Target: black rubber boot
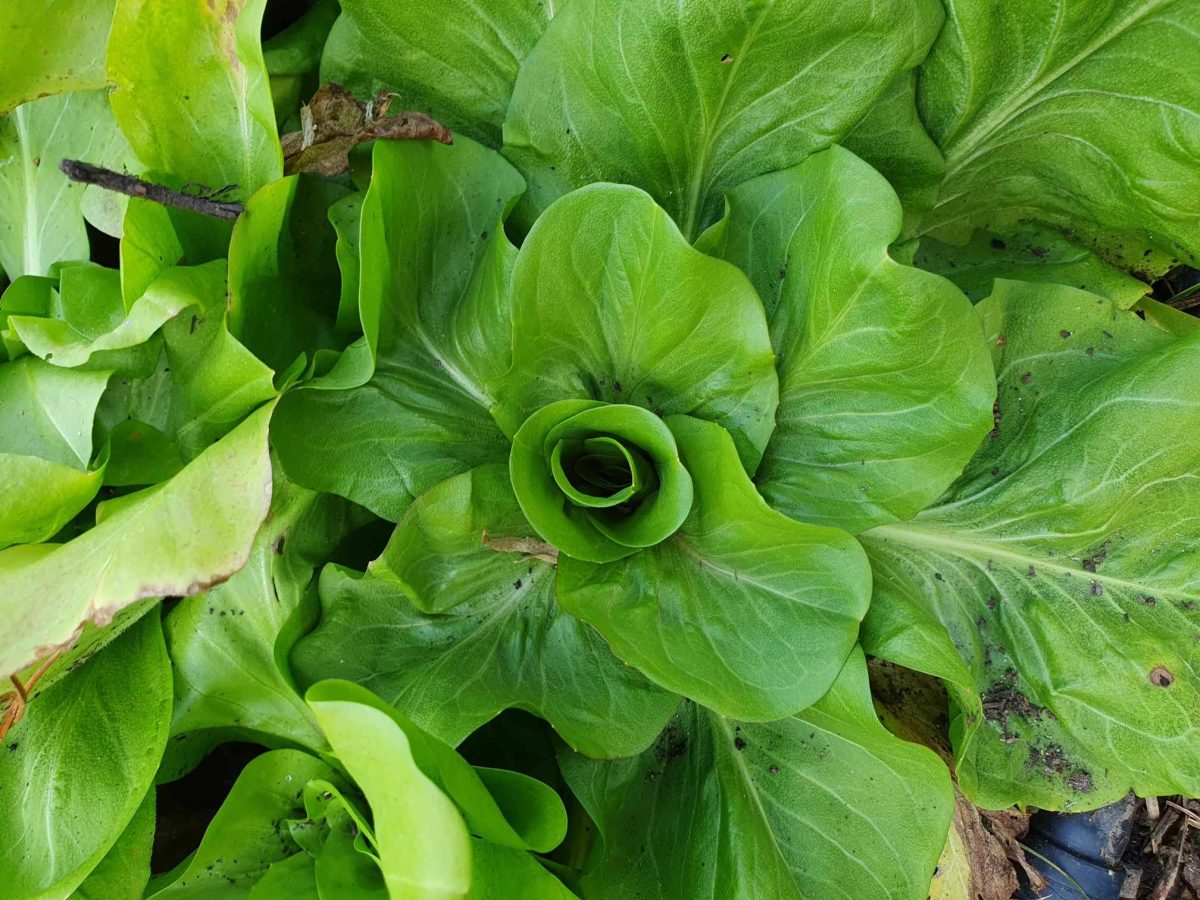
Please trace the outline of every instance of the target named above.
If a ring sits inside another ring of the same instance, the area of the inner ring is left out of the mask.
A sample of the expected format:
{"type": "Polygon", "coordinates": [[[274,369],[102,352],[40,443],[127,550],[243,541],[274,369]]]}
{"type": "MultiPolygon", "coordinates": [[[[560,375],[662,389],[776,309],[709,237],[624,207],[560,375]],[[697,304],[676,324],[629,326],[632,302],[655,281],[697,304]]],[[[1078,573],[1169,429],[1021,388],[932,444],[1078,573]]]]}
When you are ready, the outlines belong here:
{"type": "Polygon", "coordinates": [[[1117,900],[1125,874],[1117,868],[1130,838],[1137,799],[1131,794],[1121,801],[1088,813],[1075,814],[1039,812],[1032,817],[1030,831],[1023,843],[1034,852],[1027,854],[1028,863],[1046,878],[1049,886],[1035,893],[1024,882],[1017,896],[1023,898],[1041,898],[1047,900],[1117,900]]]}

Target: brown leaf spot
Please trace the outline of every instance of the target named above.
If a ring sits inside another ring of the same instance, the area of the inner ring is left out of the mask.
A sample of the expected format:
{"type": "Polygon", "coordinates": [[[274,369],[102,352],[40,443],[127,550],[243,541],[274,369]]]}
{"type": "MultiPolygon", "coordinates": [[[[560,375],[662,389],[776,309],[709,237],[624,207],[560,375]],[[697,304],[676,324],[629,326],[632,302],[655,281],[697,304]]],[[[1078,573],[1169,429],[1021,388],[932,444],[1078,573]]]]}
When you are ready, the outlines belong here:
{"type": "Polygon", "coordinates": [[[1163,665],[1158,665],[1152,669],[1148,676],[1151,683],[1156,686],[1165,688],[1171,686],[1175,679],[1173,673],[1163,665]]]}

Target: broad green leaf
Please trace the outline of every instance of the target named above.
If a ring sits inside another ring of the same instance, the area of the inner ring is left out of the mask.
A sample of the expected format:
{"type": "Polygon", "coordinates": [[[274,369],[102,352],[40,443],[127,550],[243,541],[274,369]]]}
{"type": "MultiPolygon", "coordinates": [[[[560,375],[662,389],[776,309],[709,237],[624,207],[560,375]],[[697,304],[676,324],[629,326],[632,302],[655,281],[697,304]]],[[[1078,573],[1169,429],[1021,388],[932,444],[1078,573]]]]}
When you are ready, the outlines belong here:
{"type": "Polygon", "coordinates": [[[96,409],[108,380],[108,372],[79,372],[63,370],[36,359],[24,358],[0,366],[0,548],[16,543],[44,541],[52,537],[96,495],[104,476],[103,458],[92,468],[92,430],[96,409]]]}
{"type": "Polygon", "coordinates": [[[23,104],[0,118],[0,268],[12,280],[24,274],[47,275],[54,263],[65,260],[81,260],[89,257],[89,246],[80,207],[84,186],[71,183],[58,167],[62,158],[95,160],[110,147],[116,127],[106,91],[85,91],[49,97],[23,104]]]}
{"type": "Polygon", "coordinates": [[[174,266],[164,269],[147,288],[142,299],[134,303],[129,318],[133,319],[140,303],[149,302],[148,313],[155,321],[172,312],[176,314],[160,329],[164,348],[156,370],[144,379],[113,378],[100,415],[106,429],[112,429],[122,420],[133,419],[155,427],[177,445],[184,458],[190,459],[241,422],[253,410],[276,395],[271,370],[231,335],[226,325],[227,301],[224,260],[216,260],[202,265],[174,266]]]}
{"type": "Polygon", "coordinates": [[[32,697],[24,717],[6,736],[0,758],[0,895],[8,900],[65,897],[79,886],[122,836],[151,787],[168,732],[170,716],[170,669],[157,614],[146,616],[97,654],[32,697]]]}
{"type": "Polygon", "coordinates": [[[340,294],[336,320],[337,331],[349,334],[361,333],[362,327],[359,311],[359,250],[360,224],[364,193],[356,192],[337,201],[329,207],[328,218],[336,234],[335,254],[340,274],[340,294]]]}
{"type": "Polygon", "coordinates": [[[468,900],[507,900],[517,895],[523,900],[576,900],[576,895],[528,853],[474,839],[472,843],[472,882],[468,900]]]}
{"type": "Polygon", "coordinates": [[[801,524],[768,507],[741,468],[731,437],[716,424],[676,415],[666,420],[676,439],[684,466],[691,474],[696,492],[692,511],[674,537],[615,563],[591,564],[565,556],[559,557],[557,589],[565,610],[597,628],[621,658],[659,684],[727,716],[767,721],[795,713],[817,701],[835,680],[855,642],[870,593],[870,572],[860,547],[848,534],[832,528],[801,524]]]}
{"type": "Polygon", "coordinates": [[[317,889],[316,880],[315,859],[306,853],[297,853],[271,863],[266,872],[251,888],[247,896],[248,900],[323,900],[317,889]]]}
{"type": "Polygon", "coordinates": [[[1098,244],[1104,255],[1137,267],[1147,247],[1172,257],[1190,259],[1200,246],[1200,226],[1192,212],[1200,203],[1200,185],[1194,175],[1200,141],[1200,81],[1179,75],[1191,70],[1200,45],[1200,6],[1175,0],[1106,0],[1085,4],[1031,0],[947,0],[948,22],[921,70],[918,97],[922,119],[945,156],[948,169],[937,205],[922,224],[922,231],[966,237],[973,227],[993,227],[1027,217],[1065,229],[1098,244]]]}
{"type": "Polygon", "coordinates": [[[876,528],[862,536],[875,572],[875,596],[864,627],[864,646],[872,654],[946,679],[954,704],[952,727],[959,783],[974,802],[988,809],[1022,803],[1050,809],[1099,807],[1133,790],[1143,796],[1200,791],[1200,763],[1194,751],[1200,716],[1195,670],[1200,658],[1196,456],[1181,438],[1200,426],[1200,337],[1175,339],[1102,298],[1066,286],[999,281],[994,294],[979,306],[1000,377],[995,429],[957,483],[937,503],[908,522],[876,528]]]}
{"type": "Polygon", "coordinates": [[[135,153],[147,167],[216,189],[236,184],[238,196],[249,197],[263,185],[282,176],[282,158],[260,40],[261,21],[266,0],[214,0],[203,2],[162,3],[157,0],[117,0],[107,60],[107,76],[117,87],[112,96],[113,111],[135,153]]]}
{"type": "Polygon", "coordinates": [[[945,171],[945,163],[939,150],[927,133],[918,116],[915,99],[916,71],[905,71],[897,76],[869,112],[842,141],[842,145],[870,164],[885,176],[900,199],[903,210],[903,225],[900,236],[906,238],[914,234],[921,219],[934,204],[945,171]]]}
{"type": "Polygon", "coordinates": [[[161,348],[157,343],[147,343],[165,323],[196,302],[188,277],[177,277],[184,269],[176,270],[176,276],[158,278],[127,311],[123,301],[119,271],[91,265],[80,265],[64,269],[60,276],[60,297],[61,315],[39,316],[10,315],[7,326],[30,353],[58,367],[104,369],[144,377],[153,369],[161,348]]]}
{"type": "Polygon", "coordinates": [[[1181,337],[1190,335],[1200,331],[1200,319],[1172,306],[1149,297],[1144,297],[1132,308],[1148,322],[1163,331],[1181,337]]]}
{"type": "MultiPolygon", "coordinates": [[[[550,787],[523,774],[501,770],[473,767],[449,745],[424,731],[369,690],[347,681],[322,681],[308,690],[306,697],[315,710],[322,704],[346,707],[357,705],[380,712],[404,733],[415,765],[431,783],[446,794],[459,808],[469,832],[489,842],[520,850],[550,851],[560,843],[566,831],[566,815],[561,799],[550,787]]],[[[335,755],[339,753],[336,738],[330,735],[335,755]]],[[[367,800],[374,802],[367,790],[367,800]]]]}
{"type": "Polygon", "coordinates": [[[573,398],[643,406],[659,415],[685,414],[719,423],[732,435],[747,471],[754,469],[774,425],[778,389],[765,318],[752,284],[734,267],[692,249],[664,211],[644,192],[628,186],[595,185],[566,196],[542,215],[522,246],[513,273],[513,368],[496,387],[496,419],[512,435],[529,416],[548,403],[573,398]]]}
{"type": "Polygon", "coordinates": [[[345,496],[396,522],[413,499],[434,483],[483,463],[505,460],[509,445],[487,412],[494,402],[486,385],[509,368],[511,348],[508,281],[515,251],[503,233],[501,221],[523,184],[503,158],[463,137],[452,146],[422,142],[377,142],[372,179],[361,213],[359,307],[366,345],[377,357],[374,374],[364,385],[335,368],[325,383],[287,393],[273,422],[273,439],[288,477],[306,486],[345,496]]]}
{"type": "Polygon", "coordinates": [[[322,497],[288,483],[277,474],[270,515],[258,532],[249,561],[227,581],[206,592],[182,601],[167,616],[165,630],[174,670],[176,700],[171,732],[176,736],[203,730],[221,734],[230,729],[266,744],[285,742],[319,752],[329,748],[292,680],[286,658],[293,642],[315,620],[314,570],[338,542],[346,529],[347,505],[333,497],[322,497]]]}
{"type": "Polygon", "coordinates": [[[1030,224],[1013,228],[999,236],[980,230],[966,244],[955,246],[928,236],[922,239],[914,261],[915,265],[950,279],[976,303],[991,294],[995,279],[1058,283],[1074,287],[1111,299],[1121,308],[1129,308],[1150,291],[1149,284],[1106,262],[1091,251],[1069,240],[1051,229],[1030,224]]]}
{"type": "Polygon", "coordinates": [[[97,866],[71,896],[73,900],[142,900],[150,876],[151,852],[155,829],[156,793],[151,789],[146,795],[124,831],[97,866]]]}
{"type": "Polygon", "coordinates": [[[8,112],[20,104],[53,94],[99,89],[105,86],[104,58],[115,0],[24,0],[5,4],[0,10],[0,34],[4,34],[5,70],[0,85],[0,114],[8,112]]]}
{"type": "Polygon", "coordinates": [[[437,900],[466,897],[471,882],[471,849],[468,833],[455,806],[415,764],[407,734],[385,710],[343,698],[342,685],[326,682],[311,688],[306,696],[337,757],[361,789],[373,809],[374,839],[391,900],[437,900]]]}
{"type": "Polygon", "coordinates": [[[649,0],[633,6],[619,0],[571,0],[555,17],[520,69],[504,128],[505,151],[530,182],[528,220],[569,190],[597,181],[629,182],[648,191],[673,217],[689,240],[720,214],[721,194],[747,178],[794,164],[846,135],[897,75],[923,59],[943,20],[941,5],[931,0],[842,3],[836,11],[801,0],[711,0],[702,4],[649,0]]]}
{"type": "Polygon", "coordinates": [[[800,716],[766,724],[737,723],[687,702],[653,747],[634,759],[597,762],[564,753],[559,758],[569,783],[596,823],[601,836],[582,884],[585,896],[598,900],[640,898],[719,900],[732,897],[809,898],[924,898],[952,816],[953,796],[947,770],[928,749],[901,741],[884,730],[874,715],[862,651],[855,650],[829,693],[800,716]]]}
{"type": "Polygon", "coordinates": [[[209,825],[199,846],[191,857],[174,872],[166,884],[159,882],[158,889],[148,895],[155,900],[208,900],[223,900],[252,896],[251,890],[273,865],[302,851],[289,834],[288,821],[305,818],[302,790],[308,782],[317,779],[337,782],[337,777],[329,766],[315,757],[295,750],[275,750],[260,755],[247,764],[209,825]]]}
{"type": "Polygon", "coordinates": [[[343,808],[339,810],[330,809],[326,819],[330,830],[315,860],[312,875],[319,896],[341,900],[387,900],[388,896],[382,873],[375,859],[367,853],[360,851],[356,845],[358,827],[351,815],[343,808]]]}
{"type": "Polygon", "coordinates": [[[791,169],[742,184],[728,195],[729,216],[704,238],[701,246],[741,266],[755,283],[767,309],[780,382],[780,406],[756,482],[770,505],[798,520],[857,530],[914,515],[938,496],[959,473],[991,425],[994,382],[981,329],[966,298],[949,281],[891,260],[887,246],[900,234],[901,212],[894,192],[875,171],[844,149],[832,147],[791,169]]]}
{"type": "Polygon", "coordinates": [[[553,559],[536,556],[532,532],[517,506],[504,465],[495,463],[449,479],[426,492],[410,507],[381,557],[364,577],[337,567],[326,568],[321,577],[322,617],[317,629],[299,642],[292,658],[299,677],[309,682],[328,677],[348,678],[366,686],[402,710],[432,734],[455,746],[504,708],[521,707],[548,720],[569,745],[591,756],[624,756],[639,752],[652,741],[676,706],[678,699],[657,689],[617,659],[599,634],[562,610],[555,601],[553,559]]]}
{"type": "Polygon", "coordinates": [[[32,560],[14,549],[0,552],[0,618],[7,624],[0,646],[0,672],[14,673],[51,649],[68,644],[86,621],[105,623],[118,611],[144,597],[193,594],[229,577],[247,561],[253,537],[266,514],[271,494],[271,468],[266,445],[270,408],[263,408],[203,453],[166,484],[126,500],[122,508],[76,539],[32,560]]]}
{"type": "Polygon", "coordinates": [[[424,0],[418,3],[394,3],[387,0],[343,0],[341,16],[335,24],[323,51],[321,82],[335,81],[364,99],[383,89],[397,93],[396,108],[424,111],[455,131],[495,147],[500,144],[501,128],[521,62],[536,43],[561,0],[534,0],[517,4],[509,0],[476,0],[467,4],[458,0],[424,0]]]}
{"type": "Polygon", "coordinates": [[[300,354],[324,348],[340,348],[341,343],[333,334],[340,293],[335,247],[336,234],[326,219],[332,203],[348,195],[348,189],[327,180],[309,176],[293,176],[264,186],[247,202],[246,211],[235,225],[229,251],[229,328],[261,361],[281,372],[300,354]]]}

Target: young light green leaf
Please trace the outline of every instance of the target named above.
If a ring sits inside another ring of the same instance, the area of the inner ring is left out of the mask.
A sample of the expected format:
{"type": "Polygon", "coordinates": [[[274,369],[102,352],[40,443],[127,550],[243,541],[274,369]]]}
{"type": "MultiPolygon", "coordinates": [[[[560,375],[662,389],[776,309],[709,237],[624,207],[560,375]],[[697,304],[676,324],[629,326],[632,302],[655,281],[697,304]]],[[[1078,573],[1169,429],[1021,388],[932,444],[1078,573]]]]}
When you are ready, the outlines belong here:
{"type": "Polygon", "coordinates": [[[951,0],[946,5],[951,26],[943,30],[921,72],[918,94],[921,117],[946,157],[947,171],[937,205],[922,224],[922,231],[966,237],[974,227],[1002,228],[1020,218],[1033,218],[1098,242],[1105,256],[1139,267],[1145,247],[1188,260],[1200,247],[1200,225],[1191,213],[1200,203],[1200,189],[1194,176],[1200,137],[1200,83],[1177,74],[1189,70],[1200,47],[1200,7],[1172,0],[1110,0],[1097,6],[1023,0],[1001,3],[951,0]]]}
{"type": "Polygon", "coordinates": [[[991,294],[996,279],[1057,283],[1079,288],[1112,300],[1121,308],[1129,308],[1151,291],[1149,284],[1106,262],[1094,253],[1048,228],[1030,224],[1017,226],[998,236],[979,230],[966,244],[958,245],[948,244],[928,236],[921,239],[914,264],[951,280],[976,303],[991,294]]]}
{"type": "Polygon", "coordinates": [[[485,385],[508,369],[511,350],[508,281],[515,251],[502,232],[501,221],[523,185],[517,173],[496,154],[462,137],[452,146],[420,142],[380,142],[375,146],[372,182],[362,208],[359,310],[367,345],[377,356],[374,374],[365,385],[334,370],[326,383],[290,392],[282,400],[273,425],[273,437],[284,468],[297,483],[346,496],[395,522],[415,497],[438,481],[483,463],[506,459],[509,444],[488,413],[493,401],[485,385]]]}
{"type": "Polygon", "coordinates": [[[259,187],[282,176],[282,157],[260,41],[261,22],[266,0],[214,0],[204,3],[161,3],[154,0],[117,0],[107,59],[107,77],[118,86],[112,97],[114,113],[136,155],[149,168],[217,189],[234,184],[240,197],[250,197],[259,187]]]}
{"type": "Polygon", "coordinates": [[[65,897],[79,885],[121,838],[150,790],[167,737],[170,718],[170,664],[163,645],[159,617],[147,614],[104,649],[33,696],[22,720],[7,734],[0,756],[0,893],[5,900],[65,897]]]}
{"type": "Polygon", "coordinates": [[[40,99],[21,105],[0,119],[0,268],[12,280],[24,274],[47,275],[54,263],[65,260],[80,260],[89,257],[89,246],[80,207],[84,186],[71,183],[58,167],[62,158],[93,158],[111,145],[116,126],[106,91],[85,91],[40,99]]]}
{"type": "Polygon", "coordinates": [[[308,782],[317,779],[338,783],[339,779],[329,766],[317,758],[296,750],[275,750],[256,757],[247,764],[209,825],[199,846],[192,856],[166,878],[154,885],[158,889],[147,895],[155,900],[221,900],[251,896],[250,891],[274,864],[303,852],[288,833],[288,821],[306,817],[301,792],[308,782]]]}
{"type": "Polygon", "coordinates": [[[956,707],[953,729],[959,783],[975,803],[992,809],[1019,803],[1054,809],[1094,808],[1121,797],[1131,789],[1146,796],[1200,791],[1200,766],[1194,753],[1199,689],[1194,676],[1200,627],[1197,569],[1197,468],[1195,454],[1178,438],[1200,425],[1200,337],[1175,339],[1102,298],[1066,286],[999,281],[995,294],[978,307],[993,345],[999,384],[996,429],[957,482],[939,502],[910,521],[875,529],[862,536],[875,570],[875,596],[863,630],[867,652],[946,679],[956,707]]]}
{"type": "Polygon", "coordinates": [[[150,877],[151,854],[155,830],[156,800],[155,790],[150,789],[120,836],[97,866],[71,896],[72,900],[142,900],[150,877]]]}
{"type": "Polygon", "coordinates": [[[149,343],[152,336],[168,321],[196,302],[191,290],[190,273],[181,268],[170,270],[151,284],[143,295],[127,310],[123,302],[119,271],[92,265],[78,265],[61,270],[59,291],[61,315],[10,315],[7,326],[30,353],[58,367],[100,369],[119,371],[124,375],[146,377],[153,369],[162,348],[158,343],[149,343]]]}
{"type": "Polygon", "coordinates": [[[513,366],[496,388],[496,419],[511,436],[531,414],[553,401],[583,399],[642,406],[660,415],[685,414],[719,423],[732,435],[745,468],[752,473],[773,428],[778,389],[765,317],[752,285],[736,268],[690,248],[666,213],[645,193],[629,186],[593,185],[565,197],[542,215],[522,246],[513,274],[513,366]]]}
{"type": "Polygon", "coordinates": [[[524,708],[544,717],[571,746],[591,756],[626,756],[646,748],[679,702],[618,660],[598,633],[566,613],[555,603],[553,559],[536,556],[532,533],[512,494],[505,466],[495,463],[449,479],[426,492],[410,507],[385,550],[364,577],[337,567],[328,567],[321,575],[322,618],[317,628],[299,642],[292,660],[302,681],[341,676],[365,685],[404,711],[430,733],[454,746],[506,707],[524,708]]]}
{"type": "Polygon", "coordinates": [[[384,714],[404,732],[415,766],[458,806],[470,833],[492,843],[520,850],[550,851],[560,843],[566,831],[566,814],[561,800],[551,787],[518,772],[473,767],[449,745],[430,735],[367,689],[347,681],[330,680],[321,682],[309,689],[306,698],[311,706],[318,702],[369,707],[384,714]]]}
{"type": "Polygon", "coordinates": [[[728,194],[729,216],[700,241],[702,247],[740,265],[754,281],[768,310],[773,345],[779,358],[780,402],[774,430],[755,481],[773,507],[799,520],[857,530],[911,516],[935,499],[956,477],[992,423],[994,382],[981,329],[966,298],[949,281],[891,260],[887,247],[901,232],[901,210],[894,193],[883,178],[848,151],[835,147],[813,156],[796,167],[747,182],[728,194]]]}
{"type": "Polygon", "coordinates": [[[344,684],[326,681],[310,689],[306,698],[340,761],[362,790],[373,810],[373,833],[381,867],[391,900],[439,900],[465,897],[471,885],[471,848],[467,830],[455,806],[417,766],[405,731],[390,714],[374,706],[345,698],[344,684]]]}
{"type": "Polygon", "coordinates": [[[799,716],[765,724],[735,723],[687,702],[653,747],[634,759],[596,762],[565,753],[559,759],[568,782],[595,821],[601,837],[583,882],[584,895],[602,900],[639,897],[661,900],[682,897],[711,900],[745,896],[798,900],[813,897],[859,900],[924,897],[951,820],[953,796],[948,773],[940,760],[925,748],[898,740],[881,727],[873,710],[863,653],[855,649],[828,695],[799,716]]]}
{"type": "Polygon", "coordinates": [[[848,534],[831,528],[801,524],[768,507],[740,466],[731,437],[717,425],[681,415],[666,418],[696,489],[691,514],[672,538],[617,562],[595,564],[559,557],[557,590],[563,608],[598,629],[619,656],[665,688],[695,700],[725,716],[766,721],[793,714],[817,701],[832,684],[852,647],[870,595],[870,572],[861,549],[848,534]]]}
{"type": "Polygon", "coordinates": [[[646,190],[670,213],[689,240],[720,214],[721,194],[747,178],[794,164],[844,136],[899,74],[922,60],[944,17],[936,2],[844,2],[833,16],[827,8],[799,0],[749,5],[739,0],[712,0],[703,4],[647,0],[633,9],[618,0],[571,0],[555,17],[520,69],[504,128],[505,151],[530,182],[527,221],[569,190],[597,181],[628,182],[646,190]]]}
{"type": "Polygon", "coordinates": [[[438,0],[420,5],[379,0],[344,0],[341,15],[329,35],[322,58],[321,82],[337,82],[361,97],[373,96],[380,90],[397,92],[396,108],[421,110],[457,132],[495,147],[500,144],[500,131],[520,64],[542,34],[557,4],[552,0],[516,4],[508,0],[479,0],[468,4],[450,0],[438,0]]]}
{"type": "Polygon", "coordinates": [[[0,34],[4,35],[6,62],[4,75],[0,83],[0,114],[7,113],[20,104],[51,95],[104,88],[105,84],[104,60],[115,0],[29,0],[25,2],[4,4],[0,11],[0,34]]]}
{"type": "Polygon", "coordinates": [[[92,467],[92,430],[96,409],[109,378],[108,372],[77,372],[63,370],[36,359],[24,358],[0,366],[0,548],[16,543],[44,541],[52,537],[96,495],[104,477],[103,459],[92,467]]]}
{"type": "Polygon", "coordinates": [[[125,501],[122,508],[76,539],[32,560],[11,550],[0,552],[0,618],[7,624],[0,645],[0,673],[14,673],[54,648],[69,644],[86,621],[107,622],[118,611],[144,597],[193,594],[227,578],[246,562],[254,535],[267,512],[271,494],[271,470],[267,447],[267,428],[271,409],[263,408],[199,456],[168,483],[125,501]]]}
{"type": "Polygon", "coordinates": [[[329,747],[292,681],[287,659],[292,643],[316,618],[316,596],[310,592],[315,569],[347,530],[348,504],[328,496],[320,496],[291,484],[276,473],[270,516],[259,530],[248,562],[226,582],[205,593],[185,599],[171,610],[164,625],[175,674],[176,695],[172,736],[204,731],[220,734],[232,729],[268,744],[284,742],[320,752],[329,747]]]}

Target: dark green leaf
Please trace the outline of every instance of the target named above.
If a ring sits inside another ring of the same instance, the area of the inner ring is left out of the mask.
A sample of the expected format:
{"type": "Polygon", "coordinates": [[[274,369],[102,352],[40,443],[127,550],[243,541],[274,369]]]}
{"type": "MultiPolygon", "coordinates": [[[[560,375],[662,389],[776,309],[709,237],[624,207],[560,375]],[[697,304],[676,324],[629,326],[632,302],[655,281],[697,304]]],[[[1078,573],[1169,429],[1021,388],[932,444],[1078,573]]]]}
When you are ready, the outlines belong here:
{"type": "Polygon", "coordinates": [[[152,612],[101,651],[32,696],[24,718],[8,732],[0,749],[0,871],[0,897],[22,900],[32,897],[61,897],[70,894],[117,843],[150,790],[167,735],[170,716],[170,668],[157,615],[152,612]]]}
{"type": "Polygon", "coordinates": [[[601,837],[583,883],[585,896],[598,900],[636,898],[719,900],[732,897],[868,899],[924,896],[949,827],[954,798],[946,769],[929,750],[896,739],[880,726],[872,707],[863,655],[856,649],[829,694],[800,716],[766,724],[737,723],[687,703],[652,748],[634,759],[598,762],[563,753],[563,772],[597,824],[601,837]]]}
{"type": "Polygon", "coordinates": [[[512,494],[504,465],[485,466],[443,482],[423,495],[410,508],[385,551],[365,577],[331,566],[321,576],[323,611],[320,627],[300,642],[293,659],[301,678],[347,677],[370,687],[439,738],[455,745],[503,709],[516,706],[546,718],[570,745],[593,756],[629,755],[646,747],[677,705],[677,699],[653,687],[635,671],[618,661],[599,634],[562,610],[555,601],[553,558],[534,557],[536,541],[512,494]]]}
{"type": "Polygon", "coordinates": [[[841,3],[836,11],[801,0],[748,4],[739,0],[717,0],[702,4],[647,0],[632,7],[618,0],[571,0],[556,16],[520,69],[504,128],[505,151],[530,181],[528,220],[569,190],[597,181],[625,182],[646,189],[673,217],[689,240],[720,214],[721,194],[748,178],[793,164],[846,135],[899,73],[918,64],[936,35],[944,14],[933,0],[841,3]]]}

